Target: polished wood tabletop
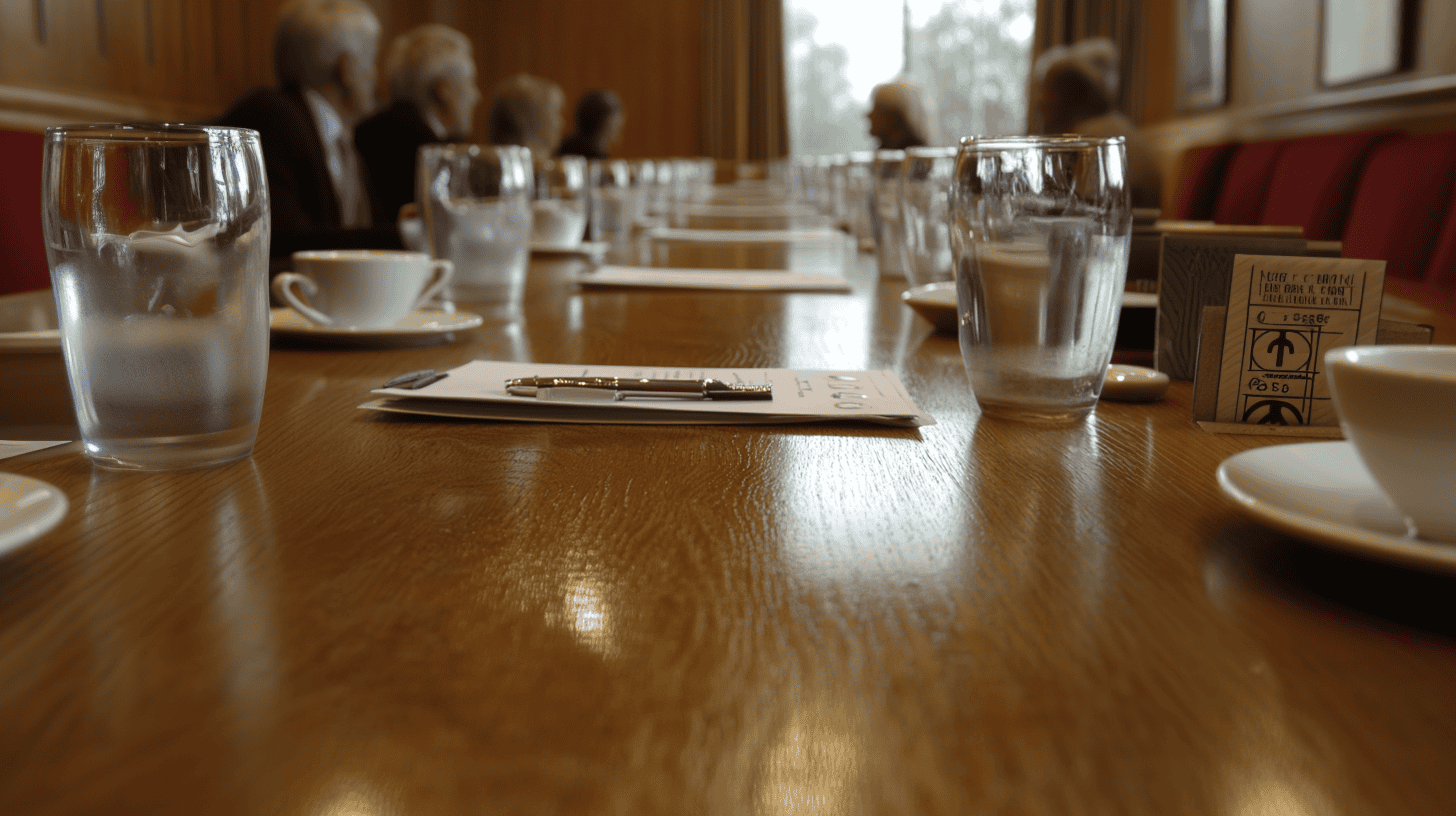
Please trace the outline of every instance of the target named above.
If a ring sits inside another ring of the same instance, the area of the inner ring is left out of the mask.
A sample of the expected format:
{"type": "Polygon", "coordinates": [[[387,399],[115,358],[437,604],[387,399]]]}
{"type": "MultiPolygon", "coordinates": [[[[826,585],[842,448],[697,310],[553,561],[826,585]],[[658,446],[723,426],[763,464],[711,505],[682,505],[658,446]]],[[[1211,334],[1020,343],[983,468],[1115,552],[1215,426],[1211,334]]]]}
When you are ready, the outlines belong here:
{"type": "MultiPolygon", "coordinates": [[[[0,559],[0,814],[1188,814],[1438,814],[1456,811],[1456,580],[1298,540],[1251,521],[1218,491],[1214,470],[1229,455],[1277,440],[1202,432],[1192,421],[1188,383],[1155,404],[1102,403],[1085,423],[1050,429],[979,417],[955,344],[901,304],[902,281],[876,281],[872,259],[848,251],[853,294],[583,291],[572,282],[583,260],[533,259],[524,314],[430,346],[360,347],[274,342],[258,446],[250,459],[218,468],[152,475],[95,470],[74,444],[0,461],[0,469],[54,483],[71,503],[58,528],[0,559]],[[451,368],[477,358],[558,363],[895,370],[936,424],[915,429],[846,424],[740,427],[603,426],[436,420],[359,411],[370,390],[402,371],[451,368]]],[[[27,400],[26,390],[7,380],[5,400],[27,400]]]]}

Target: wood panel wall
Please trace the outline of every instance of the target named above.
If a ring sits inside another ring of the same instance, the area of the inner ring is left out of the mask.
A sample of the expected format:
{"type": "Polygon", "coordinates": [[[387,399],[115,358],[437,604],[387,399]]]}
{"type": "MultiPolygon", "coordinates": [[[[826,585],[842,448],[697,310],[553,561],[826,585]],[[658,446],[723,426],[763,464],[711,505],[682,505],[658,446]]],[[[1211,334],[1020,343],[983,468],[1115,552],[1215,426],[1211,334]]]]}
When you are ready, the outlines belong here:
{"type": "MultiPolygon", "coordinates": [[[[626,157],[679,156],[699,155],[703,150],[701,41],[703,28],[703,4],[697,0],[459,0],[451,23],[472,37],[483,94],[488,101],[494,83],[518,73],[532,73],[561,85],[567,98],[567,129],[579,94],[593,88],[610,88],[618,94],[628,115],[623,138],[613,153],[626,157]]],[[[477,113],[477,130],[483,133],[488,102],[477,113]]]]}
{"type": "MultiPolygon", "coordinates": [[[[27,131],[74,121],[207,121],[251,87],[272,82],[271,43],[274,16],[284,0],[0,0],[0,127],[27,131]]],[[[568,100],[567,120],[580,92],[596,87],[610,87],[620,95],[629,114],[619,154],[625,156],[699,155],[704,142],[701,108],[703,14],[701,0],[371,0],[383,26],[385,41],[419,23],[435,21],[455,26],[473,38],[484,101],[477,113],[477,131],[483,135],[491,86],[520,71],[536,74],[561,84],[568,100]]]]}

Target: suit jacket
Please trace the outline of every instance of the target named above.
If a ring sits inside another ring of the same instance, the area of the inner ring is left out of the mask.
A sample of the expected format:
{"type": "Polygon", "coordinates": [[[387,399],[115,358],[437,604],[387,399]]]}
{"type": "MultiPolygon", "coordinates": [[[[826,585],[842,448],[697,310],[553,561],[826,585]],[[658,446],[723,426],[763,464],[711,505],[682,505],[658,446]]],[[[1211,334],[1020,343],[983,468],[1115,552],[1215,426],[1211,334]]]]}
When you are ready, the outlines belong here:
{"type": "MultiPolygon", "coordinates": [[[[316,126],[298,88],[262,87],[247,93],[216,122],[221,125],[248,128],[259,131],[268,183],[272,221],[271,256],[285,259],[295,251],[307,249],[362,248],[403,248],[393,217],[370,228],[343,228],[342,218],[327,167],[324,151],[316,126]]],[[[366,169],[361,168],[366,195],[370,187],[366,169]]]]}
{"type": "Polygon", "coordinates": [[[577,132],[573,132],[564,139],[556,150],[556,156],[580,156],[590,159],[606,159],[610,157],[605,153],[596,148],[594,140],[577,132]]]}
{"type": "Polygon", "coordinates": [[[355,130],[355,142],[372,185],[371,206],[375,223],[395,223],[400,207],[416,199],[417,150],[420,146],[439,141],[420,110],[412,101],[396,100],[387,107],[360,123],[355,130]]]}

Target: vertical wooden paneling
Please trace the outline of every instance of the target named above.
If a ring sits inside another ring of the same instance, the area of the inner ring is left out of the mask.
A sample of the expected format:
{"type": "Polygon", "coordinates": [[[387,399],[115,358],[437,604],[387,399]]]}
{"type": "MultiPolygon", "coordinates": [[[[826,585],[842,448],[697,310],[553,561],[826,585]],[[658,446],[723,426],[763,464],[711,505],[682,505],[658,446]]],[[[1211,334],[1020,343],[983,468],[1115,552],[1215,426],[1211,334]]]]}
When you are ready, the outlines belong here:
{"type": "Polygon", "coordinates": [[[558,83],[566,93],[568,127],[575,102],[583,91],[609,87],[621,97],[628,116],[623,138],[615,152],[622,157],[696,155],[702,151],[700,45],[703,14],[699,0],[615,0],[611,2],[544,0],[486,0],[456,4],[454,24],[473,39],[484,100],[476,118],[477,133],[484,135],[492,85],[516,73],[531,73],[558,83]]]}
{"type": "MultiPolygon", "coordinates": [[[[94,118],[210,119],[252,86],[272,83],[271,41],[274,17],[283,0],[0,0],[0,126],[33,129],[48,123],[94,118]],[[39,12],[44,12],[45,43],[39,40],[39,12]]],[[[483,137],[491,86],[514,73],[529,72],[559,83],[566,94],[568,127],[576,99],[586,90],[605,86],[619,93],[628,112],[627,128],[616,152],[623,156],[696,155],[702,151],[701,93],[702,0],[367,0],[380,16],[385,41],[415,25],[436,21],[456,26],[473,39],[484,100],[477,114],[478,133],[483,137]]]]}

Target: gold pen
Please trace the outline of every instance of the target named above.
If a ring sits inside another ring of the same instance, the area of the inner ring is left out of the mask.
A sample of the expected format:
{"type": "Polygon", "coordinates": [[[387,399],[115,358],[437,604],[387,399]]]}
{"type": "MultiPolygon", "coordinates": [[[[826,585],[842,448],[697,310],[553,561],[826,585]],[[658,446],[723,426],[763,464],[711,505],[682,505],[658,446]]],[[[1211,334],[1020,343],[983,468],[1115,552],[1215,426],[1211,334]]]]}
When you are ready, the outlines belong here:
{"type": "Polygon", "coordinates": [[[547,400],[554,399],[616,401],[627,399],[646,399],[659,398],[701,400],[767,400],[772,398],[771,385],[730,384],[718,379],[668,379],[601,377],[537,377],[512,378],[505,383],[508,394],[547,400]]]}

